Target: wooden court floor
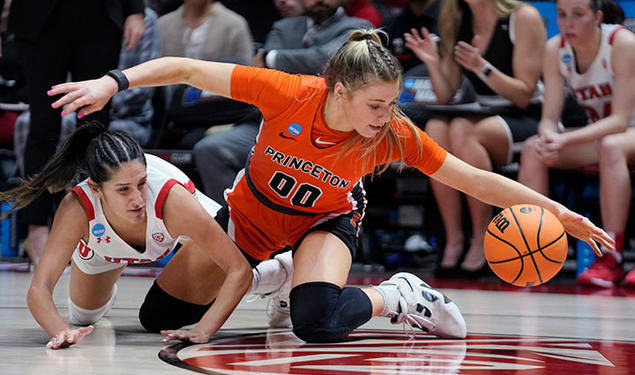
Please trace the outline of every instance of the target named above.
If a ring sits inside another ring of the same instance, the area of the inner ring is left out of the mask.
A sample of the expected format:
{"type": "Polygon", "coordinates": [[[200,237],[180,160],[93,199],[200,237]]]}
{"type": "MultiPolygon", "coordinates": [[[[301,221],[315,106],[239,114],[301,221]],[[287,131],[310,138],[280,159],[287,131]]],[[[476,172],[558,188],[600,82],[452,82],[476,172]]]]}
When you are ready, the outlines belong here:
{"type": "MultiPolygon", "coordinates": [[[[243,302],[216,336],[206,345],[186,345],[162,342],[159,335],[144,332],[137,319],[137,312],[146,290],[151,286],[153,272],[138,269],[127,271],[118,284],[119,293],[112,314],[98,323],[95,330],[79,344],[67,349],[54,351],[45,349],[47,337],[30,315],[24,300],[31,275],[12,266],[0,268],[0,374],[197,374],[413,374],[510,374],[523,375],[546,374],[635,374],[635,291],[582,291],[572,286],[561,285],[551,288],[530,290],[502,287],[496,280],[483,283],[455,280],[430,282],[456,302],[464,314],[469,333],[467,340],[442,340],[393,325],[383,318],[375,318],[353,333],[346,343],[317,345],[304,343],[287,330],[268,330],[264,309],[266,301],[243,302]]],[[[64,274],[53,297],[62,314],[66,314],[68,274],[64,274]]],[[[382,277],[357,274],[348,281],[353,284],[366,285],[380,282],[382,277]]]]}

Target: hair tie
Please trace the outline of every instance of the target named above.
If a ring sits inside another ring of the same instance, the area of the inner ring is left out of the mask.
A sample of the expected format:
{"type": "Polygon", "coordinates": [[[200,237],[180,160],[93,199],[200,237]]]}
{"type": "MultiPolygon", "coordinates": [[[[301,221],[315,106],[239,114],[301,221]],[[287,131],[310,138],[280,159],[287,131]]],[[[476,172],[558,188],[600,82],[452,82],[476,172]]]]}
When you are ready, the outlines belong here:
{"type": "Polygon", "coordinates": [[[371,33],[368,33],[364,34],[361,38],[361,40],[374,40],[373,37],[373,35],[371,33]]]}

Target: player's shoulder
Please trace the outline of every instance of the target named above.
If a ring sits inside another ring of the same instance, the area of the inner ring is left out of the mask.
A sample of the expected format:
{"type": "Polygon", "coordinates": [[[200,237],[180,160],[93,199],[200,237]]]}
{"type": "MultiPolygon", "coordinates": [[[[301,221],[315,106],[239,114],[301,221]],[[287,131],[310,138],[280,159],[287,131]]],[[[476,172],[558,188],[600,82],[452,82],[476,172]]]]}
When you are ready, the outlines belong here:
{"type": "Polygon", "coordinates": [[[515,22],[520,26],[526,25],[535,25],[538,21],[538,23],[542,24],[542,17],[537,9],[532,5],[528,3],[524,3],[514,10],[513,13],[515,18],[515,22]]]}
{"type": "Polygon", "coordinates": [[[563,37],[559,34],[548,39],[545,45],[545,49],[552,52],[564,47],[564,42],[563,37]]]}
{"type": "Polygon", "coordinates": [[[324,78],[312,75],[298,75],[301,79],[302,86],[303,86],[308,90],[313,91],[317,91],[326,90],[327,87],[324,78]]]}
{"type": "Polygon", "coordinates": [[[614,30],[610,38],[610,42],[614,48],[626,51],[632,51],[635,47],[635,34],[628,29],[623,27],[619,27],[614,30]]]}
{"type": "Polygon", "coordinates": [[[69,191],[62,199],[56,211],[55,217],[63,217],[63,220],[69,222],[69,224],[78,225],[85,224],[87,227],[89,220],[89,216],[94,216],[94,209],[91,202],[85,202],[79,194],[79,190],[75,190],[82,188],[78,186],[73,191],[69,191]]]}
{"type": "Polygon", "coordinates": [[[190,210],[200,204],[193,193],[180,183],[174,183],[169,185],[169,189],[162,204],[163,216],[172,216],[175,214],[179,214],[191,212],[190,210]]]}

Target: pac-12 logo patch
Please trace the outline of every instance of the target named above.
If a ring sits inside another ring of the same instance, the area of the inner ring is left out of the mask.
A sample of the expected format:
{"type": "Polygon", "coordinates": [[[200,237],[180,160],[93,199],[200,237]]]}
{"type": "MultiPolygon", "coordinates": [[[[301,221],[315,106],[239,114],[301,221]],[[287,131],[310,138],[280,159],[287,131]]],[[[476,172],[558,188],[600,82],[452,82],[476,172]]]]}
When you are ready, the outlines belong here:
{"type": "Polygon", "coordinates": [[[105,232],[105,228],[103,224],[99,223],[93,226],[91,231],[94,236],[97,237],[101,237],[105,232]]]}
{"type": "Polygon", "coordinates": [[[207,374],[349,374],[353,375],[384,374],[513,374],[520,375],[603,374],[630,374],[635,365],[635,343],[546,337],[469,335],[466,340],[441,340],[433,336],[420,334],[410,339],[406,333],[387,330],[357,330],[352,332],[347,341],[339,343],[319,344],[304,343],[288,331],[253,332],[220,330],[209,343],[192,345],[181,343],[162,350],[158,355],[163,361],[195,372],[207,374]]]}
{"type": "Polygon", "coordinates": [[[298,135],[302,132],[302,128],[300,124],[296,123],[291,123],[288,127],[288,132],[293,135],[298,135]]]}
{"type": "Polygon", "coordinates": [[[160,232],[152,234],[153,241],[154,240],[160,243],[164,241],[164,234],[160,232]]]}

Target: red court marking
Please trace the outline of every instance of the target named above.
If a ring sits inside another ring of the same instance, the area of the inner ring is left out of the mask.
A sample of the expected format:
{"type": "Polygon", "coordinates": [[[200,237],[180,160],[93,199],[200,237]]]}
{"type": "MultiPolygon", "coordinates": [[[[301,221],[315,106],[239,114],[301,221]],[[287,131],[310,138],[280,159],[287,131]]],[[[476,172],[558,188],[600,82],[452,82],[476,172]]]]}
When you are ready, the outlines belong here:
{"type": "Polygon", "coordinates": [[[287,331],[237,335],[233,337],[215,339],[209,343],[187,346],[179,344],[162,351],[158,356],[168,363],[200,373],[215,374],[249,374],[253,373],[282,374],[399,374],[403,375],[436,374],[512,374],[516,375],[607,374],[615,375],[630,374],[635,365],[635,343],[539,337],[470,335],[466,340],[443,340],[430,336],[419,334],[412,340],[403,332],[375,330],[358,330],[351,334],[349,342],[334,344],[306,344],[287,331]]]}

